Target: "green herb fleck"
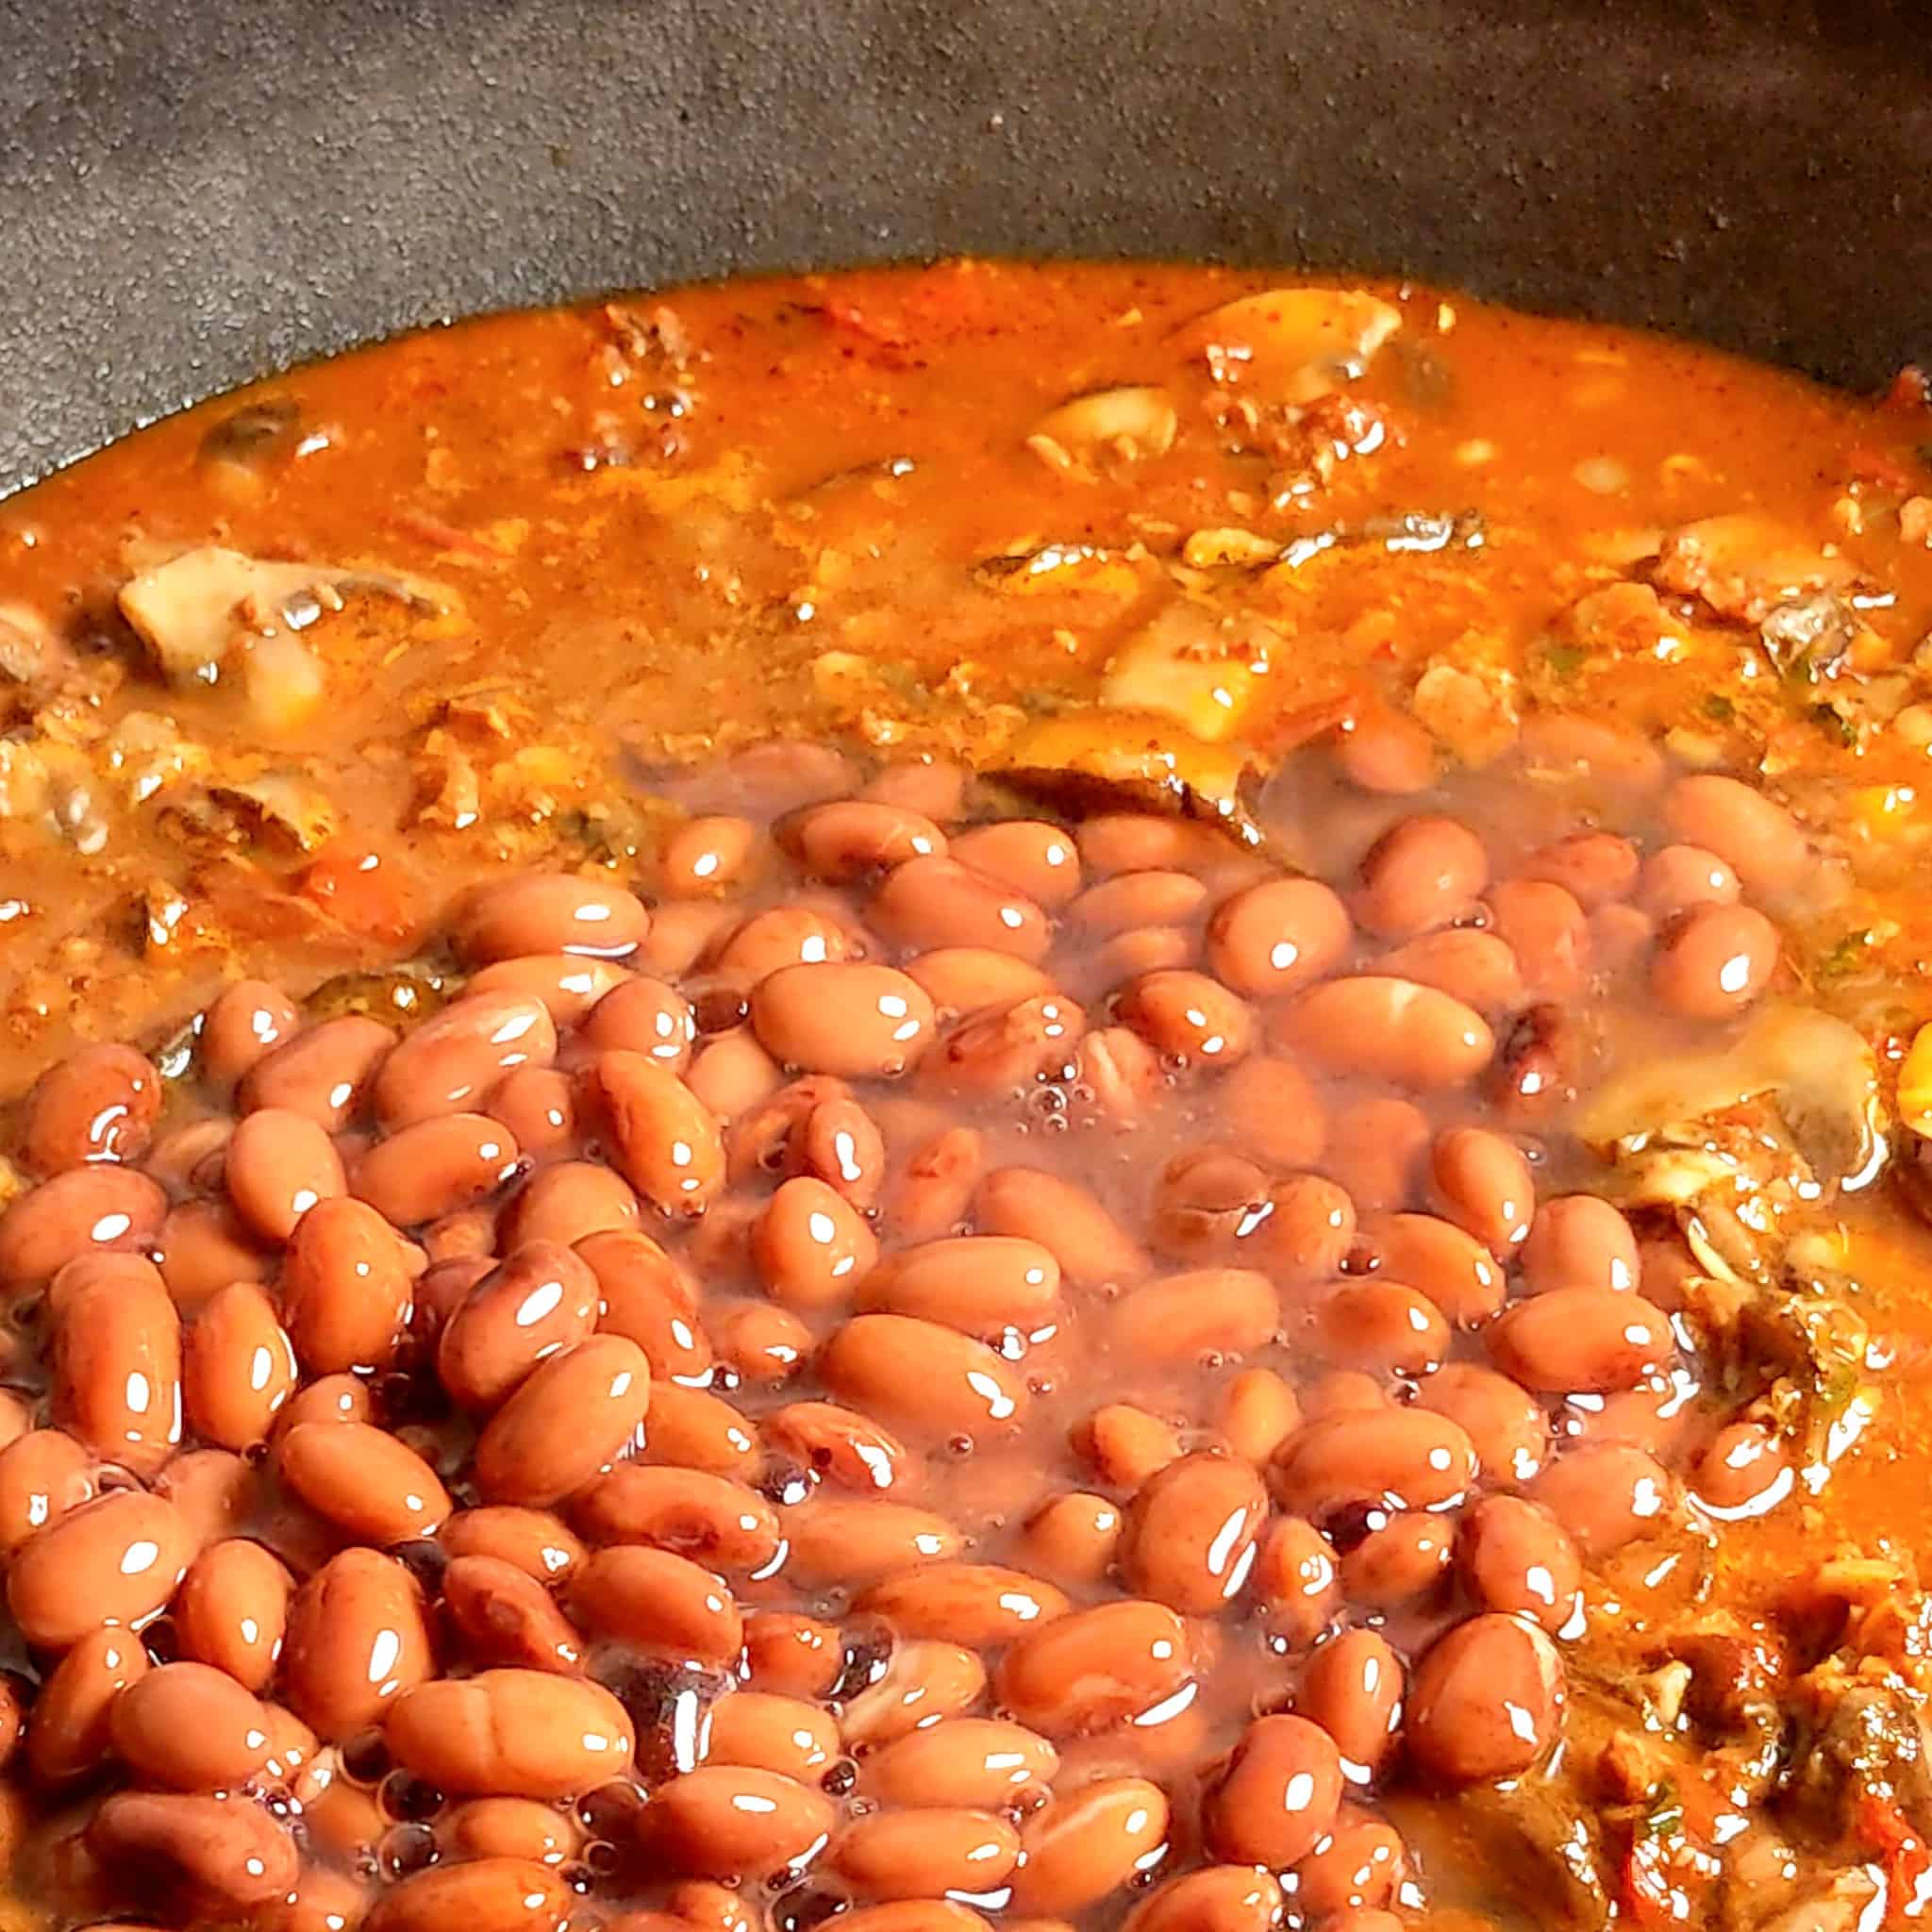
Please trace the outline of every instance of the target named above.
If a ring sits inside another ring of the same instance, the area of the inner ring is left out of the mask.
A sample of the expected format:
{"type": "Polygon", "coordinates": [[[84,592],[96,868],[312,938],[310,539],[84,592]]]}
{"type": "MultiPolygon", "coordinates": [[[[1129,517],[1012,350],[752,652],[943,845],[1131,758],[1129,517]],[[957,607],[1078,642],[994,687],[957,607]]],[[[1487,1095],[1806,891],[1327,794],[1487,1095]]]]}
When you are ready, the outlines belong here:
{"type": "Polygon", "coordinates": [[[1564,680],[1574,677],[1588,661],[1588,653],[1580,646],[1552,641],[1544,646],[1543,663],[1553,677],[1564,680]]]}
{"type": "Polygon", "coordinates": [[[1852,721],[1844,717],[1831,706],[1820,704],[1811,708],[1811,715],[1815,723],[1840,744],[1849,748],[1856,748],[1858,741],[1857,728],[1852,721]]]}
{"type": "Polygon", "coordinates": [[[1642,1836],[1657,1839],[1674,1839],[1680,1835],[1683,1827],[1683,1810],[1672,1782],[1666,1778],[1658,1784],[1656,1797],[1641,1822],[1642,1836]]]}
{"type": "Polygon", "coordinates": [[[1874,941],[1871,928],[1860,928],[1845,933],[1819,962],[1816,978],[1824,983],[1839,981],[1859,971],[1865,963],[1863,956],[1874,941]]]}
{"type": "Polygon", "coordinates": [[[1722,724],[1733,724],[1737,715],[1736,706],[1729,698],[1718,693],[1710,693],[1703,700],[1703,710],[1706,717],[1722,724]]]}

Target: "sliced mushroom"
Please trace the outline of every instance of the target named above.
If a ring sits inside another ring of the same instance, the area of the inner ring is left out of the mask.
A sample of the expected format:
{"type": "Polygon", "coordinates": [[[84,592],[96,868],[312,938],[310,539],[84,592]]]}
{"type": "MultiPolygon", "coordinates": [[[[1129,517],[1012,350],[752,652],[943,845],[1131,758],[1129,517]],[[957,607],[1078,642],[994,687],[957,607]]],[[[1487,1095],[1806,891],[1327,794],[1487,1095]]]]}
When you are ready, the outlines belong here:
{"type": "Polygon", "coordinates": [[[324,612],[341,610],[345,591],[366,591],[396,598],[416,608],[441,612],[450,605],[447,593],[424,580],[383,573],[258,558],[220,545],[202,545],[138,575],[124,586],[117,600],[124,615],[151,649],[162,670],[172,680],[208,679],[216,674],[239,632],[252,630],[258,634],[303,629],[324,612]]]}
{"type": "Polygon", "coordinates": [[[977,568],[978,580],[1004,596],[1083,594],[1124,598],[1138,596],[1143,586],[1141,559],[1121,551],[1079,543],[1050,543],[1031,550],[989,559],[977,568]]]}
{"type": "Polygon", "coordinates": [[[1362,375],[1402,321],[1392,305],[1360,291],[1306,287],[1273,290],[1227,303],[1186,325],[1179,335],[1184,347],[1205,358],[1215,381],[1239,385],[1276,402],[1307,405],[1362,375]]]}
{"type": "Polygon", "coordinates": [[[1246,616],[1224,618],[1211,608],[1184,597],[1171,602],[1118,649],[1108,666],[1101,688],[1102,702],[1116,708],[1153,712],[1173,718],[1195,739],[1217,744],[1234,735],[1250,705],[1257,680],[1267,675],[1271,649],[1281,641],[1277,634],[1259,620],[1246,616]]]}
{"type": "Polygon", "coordinates": [[[9,682],[34,689],[51,684],[69,662],[68,655],[49,626],[36,613],[22,604],[0,605],[0,683],[9,682]]]}
{"type": "Polygon", "coordinates": [[[1109,460],[1125,463],[1164,454],[1174,443],[1178,418],[1169,392],[1157,386],[1123,386],[1074,397],[1040,419],[1026,444],[1053,468],[1090,475],[1109,460]]]}
{"type": "Polygon", "coordinates": [[[1721,615],[1757,625],[1776,608],[1818,591],[1849,586],[1854,573],[1844,558],[1825,553],[1790,527],[1761,512],[1739,511],[1707,518],[1682,526],[1664,539],[1656,571],[1657,581],[1671,590],[1698,596],[1721,615]]]}
{"type": "Polygon", "coordinates": [[[336,827],[336,813],[331,801],[319,786],[299,773],[272,770],[251,779],[213,783],[208,789],[212,797],[244,805],[267,825],[279,829],[301,850],[311,850],[325,842],[336,827]]]}

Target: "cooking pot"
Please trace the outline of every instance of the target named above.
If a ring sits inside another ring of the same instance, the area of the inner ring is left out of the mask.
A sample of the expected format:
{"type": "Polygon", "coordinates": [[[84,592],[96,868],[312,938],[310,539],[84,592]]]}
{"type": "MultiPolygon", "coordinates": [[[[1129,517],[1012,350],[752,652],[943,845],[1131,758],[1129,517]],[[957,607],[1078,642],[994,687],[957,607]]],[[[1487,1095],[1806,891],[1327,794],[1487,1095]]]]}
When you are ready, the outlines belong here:
{"type": "Polygon", "coordinates": [[[1932,46],[1909,0],[10,0],[0,86],[0,491],[160,412],[272,368],[448,314],[726,272],[969,252],[1184,256],[1409,272],[1529,306],[1657,325],[1861,385],[1932,349],[1924,296],[1932,282],[1932,46]]]}

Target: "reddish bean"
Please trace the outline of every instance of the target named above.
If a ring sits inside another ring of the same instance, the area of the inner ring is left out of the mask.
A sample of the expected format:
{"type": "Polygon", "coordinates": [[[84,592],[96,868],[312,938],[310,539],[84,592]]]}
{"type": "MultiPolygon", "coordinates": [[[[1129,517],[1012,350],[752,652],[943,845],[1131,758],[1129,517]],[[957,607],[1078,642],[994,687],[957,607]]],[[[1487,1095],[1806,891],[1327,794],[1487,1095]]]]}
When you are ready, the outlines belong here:
{"type": "Polygon", "coordinates": [[[1670,920],[1658,934],[1651,978],[1653,991],[1670,1010],[1692,1020],[1721,1020],[1734,1016],[1755,1002],[1766,989],[1778,963],[1778,931],[1764,915],[1748,907],[1706,904],[1692,908],[1670,920]]]}
{"type": "Polygon", "coordinates": [[[1079,858],[1073,837],[1058,826],[1040,821],[1015,819],[978,826],[956,836],[951,848],[952,858],[974,872],[1049,910],[1060,909],[1080,892],[1082,883],[1079,858]]]}
{"type": "Polygon", "coordinates": [[[1813,863],[1808,841],[1789,810],[1739,780],[1714,774],[1695,774],[1680,777],[1664,796],[1664,820],[1680,841],[1713,852],[1732,868],[1747,889],[1774,896],[1791,892],[1802,881],[1813,863]]]}
{"type": "Polygon", "coordinates": [[[7,1578],[8,1602],[17,1624],[30,1642],[50,1649],[63,1649],[101,1624],[136,1626],[170,1602],[194,1553],[194,1535],[185,1515],[162,1496],[121,1490],[76,1507],[31,1538],[14,1554],[7,1578]]]}
{"type": "Polygon", "coordinates": [[[1636,1293],[1578,1286],[1555,1290],[1508,1308],[1483,1334],[1496,1367],[1532,1391],[1546,1392],[1607,1391],[1632,1388],[1667,1363],[1674,1353],[1674,1339],[1666,1317],[1636,1293]]]}
{"type": "Polygon", "coordinates": [[[924,991],[907,974],[880,965],[827,963],[787,966],[760,980],[753,995],[752,1023],[761,1042],[778,1062],[847,1077],[888,1076],[908,1071],[926,1053],[934,1039],[934,1008],[924,991]]]}
{"type": "Polygon", "coordinates": [[[1367,1784],[1376,1777],[1391,1751],[1403,1715],[1404,1674],[1402,1663],[1385,1637],[1374,1630],[1353,1629],[1341,1632],[1315,1652],[1304,1675],[1296,1698],[1296,1709],[1321,1726],[1336,1743],[1343,1774],[1353,1783],[1367,1784]]]}
{"type": "Polygon", "coordinates": [[[1540,1208],[1522,1251],[1523,1273],[1529,1292],[1541,1294],[1567,1287],[1634,1291],[1638,1285],[1640,1270],[1636,1239],[1623,1214],[1612,1203],[1591,1195],[1576,1194],[1547,1201],[1540,1208]]]}
{"type": "Polygon", "coordinates": [[[1533,997],[1566,999],[1579,994],[1588,979],[1591,964],[1591,926],[1582,907],[1563,886],[1542,880],[1506,880],[1492,887],[1487,902],[1494,928],[1510,948],[1525,989],[1533,997]]]}
{"type": "Polygon", "coordinates": [[[1378,841],[1362,862],[1357,916],[1365,928],[1381,937],[1405,938],[1448,924],[1467,911],[1488,883],[1489,862],[1479,839],[1453,819],[1424,815],[1402,820],[1378,841]]]}
{"type": "Polygon", "coordinates": [[[441,1329],[436,1357],[438,1377],[454,1401],[472,1410],[491,1410],[508,1396],[539,1363],[587,1338],[596,1324],[603,1307],[597,1275],[574,1251],[544,1241],[525,1243],[475,1282],[441,1329]]]}
{"type": "Polygon", "coordinates": [[[1296,997],[1273,1023],[1278,1043],[1311,1058],[1326,1071],[1415,1088],[1462,1085],[1487,1066],[1494,1049],[1494,1035],[1474,1009],[1432,988],[1389,976],[1363,974],[1324,983],[1296,997]]]}
{"type": "Polygon", "coordinates": [[[625,1454],[638,1438],[649,1404],[649,1361],[639,1345],[610,1333],[592,1337],[541,1361],[498,1409],[478,1439],[475,1457],[475,1480],[488,1501],[541,1508],[574,1493],[625,1454]]]}
{"type": "Polygon", "coordinates": [[[1237,992],[1261,998],[1290,992],[1328,975],[1342,962],[1354,934],[1348,912],[1331,889],[1311,878],[1280,878],[1257,885],[1234,895],[1216,909],[1208,926],[1208,961],[1215,975],[1237,992]]]}
{"type": "Polygon", "coordinates": [[[620,959],[635,952],[647,934],[651,920],[636,896],[609,884],[569,874],[536,873],[491,884],[474,893],[457,911],[452,936],[458,955],[474,966],[532,954],[562,953],[620,959]]]}
{"type": "Polygon", "coordinates": [[[1416,1391],[1417,1406],[1444,1416],[1462,1429],[1473,1444],[1482,1472],[1494,1481],[1527,1482],[1537,1474],[1548,1453],[1550,1433],[1548,1420],[1540,1405],[1515,1381],[1490,1369],[1468,1363],[1451,1363],[1424,1379],[1416,1391]]]}
{"type": "Polygon", "coordinates": [[[891,872],[872,898],[868,909],[871,922],[885,938],[911,951],[923,951],[941,946],[975,945],[1010,953],[1034,964],[1044,957],[1051,941],[1050,924],[1043,908],[1025,895],[943,856],[916,857],[891,872]]]}
{"type": "Polygon", "coordinates": [[[479,1202],[501,1188],[516,1172],[523,1150],[500,1121],[485,1114],[458,1112],[415,1122],[376,1144],[357,1165],[352,1191],[397,1227],[419,1226],[479,1202]]]}
{"type": "Polygon", "coordinates": [[[324,1200],[302,1216],[291,1239],[282,1269],[283,1320],[302,1364],[311,1374],[385,1367],[392,1360],[406,1334],[414,1288],[408,1255],[391,1227],[373,1207],[349,1197],[324,1200]]]}
{"type": "Polygon", "coordinates": [[[237,1093],[238,1108],[245,1114],[267,1107],[303,1114],[331,1135],[340,1132],[360,1109],[397,1038],[391,1028],[361,1015],[346,1014],[298,1032],[255,1061],[242,1079],[237,1093]]]}
{"type": "Polygon", "coordinates": [[[1220,1857],[1280,1870],[1300,1862],[1332,1828],[1338,1813],[1343,1785],[1340,1755],[1326,1731],[1304,1718],[1286,1714],[1257,1718],[1249,1724],[1231,1758],[1225,1775],[1207,1800],[1203,1821],[1211,1846],[1220,1857]]]}
{"type": "Polygon", "coordinates": [[[202,1068],[211,1081],[225,1088],[236,1083],[262,1058],[293,1036],[300,1023],[296,1008],[280,990],[259,980],[243,980],[227,987],[208,1008],[202,1025],[198,1051],[202,1068]]]}
{"type": "Polygon", "coordinates": [[[1506,940],[1494,932],[1472,927],[1452,927],[1423,935],[1380,956],[1374,962],[1376,973],[1430,987],[1485,1014],[1511,1009],[1523,1000],[1524,982],[1516,956],[1506,940]]]}
{"type": "Polygon", "coordinates": [[[1672,844],[1659,849],[1644,862],[1638,891],[1638,905],[1655,921],[1663,924],[1690,908],[1705,904],[1734,905],[1742,892],[1736,872],[1713,852],[1695,845],[1672,844]]]}
{"type": "Polygon", "coordinates": [[[373,1088],[375,1109],[384,1125],[391,1131],[435,1115],[479,1109],[501,1078],[523,1066],[549,1066],[557,1052],[557,1032],[545,1004],[529,995],[470,995],[458,1000],[411,1032],[385,1061],[373,1088]]]}
{"type": "Polygon", "coordinates": [[[20,1143],[26,1167],[40,1174],[52,1174],[93,1162],[138,1160],[149,1144],[161,1102],[160,1078],[147,1058],[124,1044],[99,1044],[83,1047],[45,1072],[28,1093],[20,1143]]]}
{"type": "Polygon", "coordinates": [[[1425,1774],[1446,1784],[1470,1784],[1517,1776],[1531,1768],[1556,1740],[1564,1701],[1563,1667],[1556,1649],[1542,1630],[1516,1617],[1486,1612],[1457,1626],[1434,1644],[1419,1662],[1412,1684],[1405,1733],[1412,1757],[1425,1774]]]}
{"type": "Polygon", "coordinates": [[[160,1190],[149,1177],[113,1163],[86,1165],[60,1173],[16,1198],[0,1215],[0,1288],[16,1292],[41,1286],[70,1262],[97,1251],[153,1247],[162,1225],[167,1203],[160,1190]]]}

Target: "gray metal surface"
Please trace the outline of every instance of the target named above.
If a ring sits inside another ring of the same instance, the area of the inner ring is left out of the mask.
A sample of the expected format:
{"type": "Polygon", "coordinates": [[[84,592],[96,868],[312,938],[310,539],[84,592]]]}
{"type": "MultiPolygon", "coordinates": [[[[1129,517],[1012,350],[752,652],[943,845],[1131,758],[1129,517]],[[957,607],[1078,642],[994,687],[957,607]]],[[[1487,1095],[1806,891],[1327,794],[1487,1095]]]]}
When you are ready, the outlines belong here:
{"type": "Polygon", "coordinates": [[[171,407],[278,365],[442,315],[733,270],[974,251],[1183,255],[1407,269],[1529,304],[1659,324],[1865,384],[1932,346],[1932,60],[1918,2],[1745,0],[0,0],[0,491],[171,407]]]}

